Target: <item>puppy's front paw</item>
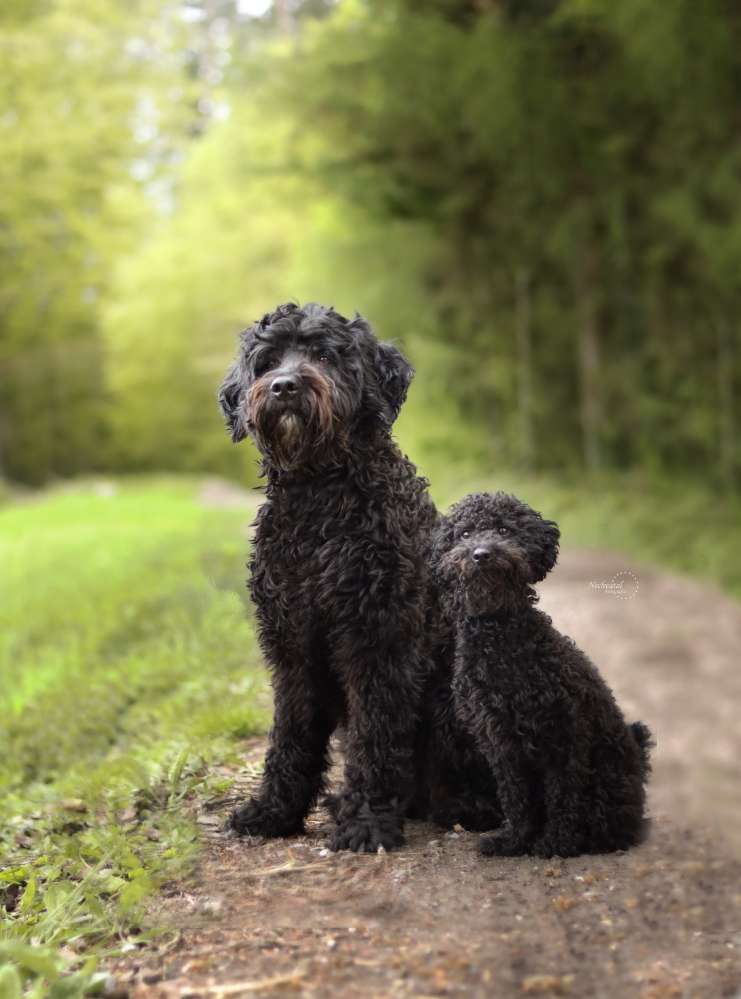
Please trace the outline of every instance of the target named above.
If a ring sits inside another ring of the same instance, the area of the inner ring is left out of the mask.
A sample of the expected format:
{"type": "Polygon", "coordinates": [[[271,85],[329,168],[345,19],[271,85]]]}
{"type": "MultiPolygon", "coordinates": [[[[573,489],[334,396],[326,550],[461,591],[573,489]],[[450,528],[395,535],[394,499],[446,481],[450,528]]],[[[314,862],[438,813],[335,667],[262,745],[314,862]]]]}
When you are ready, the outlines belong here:
{"type": "Polygon", "coordinates": [[[404,844],[402,819],[396,802],[386,805],[373,807],[365,796],[356,792],[348,792],[337,796],[330,809],[336,821],[336,826],[329,839],[329,847],[332,851],[347,850],[374,853],[381,847],[389,851],[404,844]]]}
{"type": "Polygon", "coordinates": [[[566,836],[550,835],[546,833],[534,841],[531,853],[544,858],[577,856],[584,852],[583,838],[579,836],[568,837],[566,836]]]}
{"type": "Polygon", "coordinates": [[[502,828],[504,820],[501,810],[497,803],[482,797],[476,797],[469,800],[468,806],[460,822],[467,830],[485,832],[496,832],[502,828]]]}
{"type": "Polygon", "coordinates": [[[547,859],[558,856],[564,856],[555,846],[552,841],[545,837],[541,837],[534,842],[532,852],[535,855],[547,859]]]}
{"type": "Polygon", "coordinates": [[[253,798],[236,808],[231,814],[227,822],[226,829],[240,836],[264,837],[268,838],[283,837],[302,834],[303,830],[303,820],[290,817],[275,810],[259,800],[253,798]]]}
{"type": "Polygon", "coordinates": [[[508,828],[504,827],[501,831],[479,837],[478,849],[481,856],[518,856],[530,853],[528,841],[522,837],[514,836],[508,828]]]}

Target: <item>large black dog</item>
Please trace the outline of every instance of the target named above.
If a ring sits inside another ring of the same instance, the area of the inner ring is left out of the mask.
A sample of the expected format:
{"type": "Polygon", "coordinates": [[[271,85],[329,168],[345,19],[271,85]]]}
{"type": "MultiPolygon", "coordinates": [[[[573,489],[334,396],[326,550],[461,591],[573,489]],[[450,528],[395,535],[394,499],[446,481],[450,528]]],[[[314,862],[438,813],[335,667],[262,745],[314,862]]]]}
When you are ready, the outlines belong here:
{"type": "Polygon", "coordinates": [[[287,836],[301,831],[305,817],[324,787],[330,735],[339,724],[346,726],[345,786],[331,804],[336,824],[330,840],[331,848],[373,851],[403,843],[403,816],[414,793],[414,751],[423,689],[430,665],[424,651],[428,605],[429,539],[437,516],[423,480],[393,442],[390,431],[405,398],[414,371],[395,347],[378,342],[364,318],[346,319],[330,307],[284,304],[241,333],[239,353],[220,390],[220,403],[234,442],[250,436],[260,450],[267,479],[266,501],[259,510],[250,569],[261,644],[273,675],[274,721],[259,794],[233,811],[231,826],[239,835],[287,836]]]}
{"type": "Polygon", "coordinates": [[[543,579],[557,561],[559,528],[514,497],[499,493],[469,495],[455,505],[436,531],[432,560],[447,616],[457,625],[453,694],[457,713],[495,774],[505,822],[494,834],[481,837],[479,850],[486,855],[571,855],[625,849],[639,842],[645,833],[645,784],[649,770],[650,732],[639,722],[627,726],[610,690],[586,655],[553,627],[549,618],[533,606],[536,598],[532,585],[543,579]]]}

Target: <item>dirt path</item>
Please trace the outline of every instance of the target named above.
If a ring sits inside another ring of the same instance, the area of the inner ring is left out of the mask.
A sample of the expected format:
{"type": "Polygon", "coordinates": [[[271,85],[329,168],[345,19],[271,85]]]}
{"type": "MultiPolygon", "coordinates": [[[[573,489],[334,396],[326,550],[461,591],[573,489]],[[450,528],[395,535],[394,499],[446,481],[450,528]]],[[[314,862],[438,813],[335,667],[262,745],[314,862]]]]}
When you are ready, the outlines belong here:
{"type": "MultiPolygon", "coordinates": [[[[741,996],[741,720],[741,607],[707,587],[636,566],[614,555],[566,552],[558,569],[542,589],[542,603],[562,630],[572,635],[599,663],[629,716],[647,721],[658,739],[651,799],[655,829],[646,845],[628,854],[550,862],[534,858],[484,860],[475,855],[475,834],[445,832],[420,823],[408,824],[408,845],[398,853],[376,856],[332,855],[324,847],[321,813],[313,817],[305,838],[254,845],[223,839],[210,816],[202,816],[206,845],[199,870],[189,883],[175,886],[154,906],[153,917],[180,932],[116,964],[113,974],[139,998],[234,996],[378,997],[566,995],[604,999],[741,996]]],[[[254,777],[248,762],[261,759],[263,744],[254,742],[239,782],[246,787],[254,777]]]]}

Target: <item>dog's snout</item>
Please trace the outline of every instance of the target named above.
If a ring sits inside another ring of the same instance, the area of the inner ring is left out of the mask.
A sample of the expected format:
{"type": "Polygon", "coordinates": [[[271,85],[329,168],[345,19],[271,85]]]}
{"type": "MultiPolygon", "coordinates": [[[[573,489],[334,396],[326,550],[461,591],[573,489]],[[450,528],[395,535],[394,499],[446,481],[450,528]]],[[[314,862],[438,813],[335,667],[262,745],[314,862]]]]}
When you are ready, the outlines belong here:
{"type": "Polygon", "coordinates": [[[299,388],[299,380],[297,376],[293,375],[279,375],[272,380],[270,388],[271,394],[278,398],[284,399],[296,394],[299,388]]]}
{"type": "Polygon", "coordinates": [[[477,563],[484,562],[491,555],[491,551],[489,548],[482,546],[477,546],[474,550],[472,554],[473,561],[477,563]]]}

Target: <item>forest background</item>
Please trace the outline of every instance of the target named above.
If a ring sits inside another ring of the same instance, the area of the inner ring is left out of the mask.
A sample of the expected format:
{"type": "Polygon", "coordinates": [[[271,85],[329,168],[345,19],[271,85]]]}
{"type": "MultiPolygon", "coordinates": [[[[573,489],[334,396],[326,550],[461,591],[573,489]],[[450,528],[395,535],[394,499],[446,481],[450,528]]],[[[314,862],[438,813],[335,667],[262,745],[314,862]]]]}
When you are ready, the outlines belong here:
{"type": "Polygon", "coordinates": [[[739,300],[741,295],[741,14],[729,0],[647,2],[643,0],[347,0],[341,3],[250,0],[136,0],[8,0],[0,17],[4,69],[0,105],[0,467],[5,480],[35,486],[90,472],[212,472],[255,483],[255,463],[230,447],[214,407],[215,391],[241,328],[284,299],[319,300],[368,315],[382,337],[402,343],[419,370],[398,431],[406,450],[430,474],[464,467],[495,476],[500,467],[582,482],[602,473],[629,473],[643,486],[670,479],[732,494],[738,487],[739,300]]]}

